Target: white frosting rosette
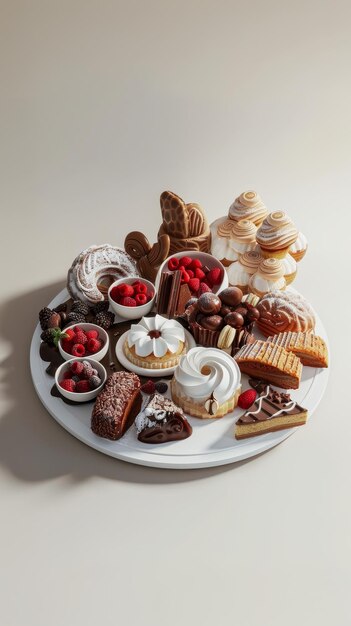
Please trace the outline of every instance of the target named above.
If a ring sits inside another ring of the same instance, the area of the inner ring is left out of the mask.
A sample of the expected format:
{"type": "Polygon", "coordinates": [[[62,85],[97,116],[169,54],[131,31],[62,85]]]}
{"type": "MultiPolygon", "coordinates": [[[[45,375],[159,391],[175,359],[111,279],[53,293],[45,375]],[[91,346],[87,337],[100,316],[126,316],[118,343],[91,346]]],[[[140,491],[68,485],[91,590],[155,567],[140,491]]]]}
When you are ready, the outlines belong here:
{"type": "Polygon", "coordinates": [[[137,355],[141,357],[145,357],[152,354],[158,358],[164,357],[169,352],[173,354],[177,352],[181,342],[185,343],[185,335],[183,327],[176,320],[169,320],[157,314],[155,317],[142,318],[140,322],[131,326],[128,336],[127,341],[129,348],[133,346],[137,355]]]}

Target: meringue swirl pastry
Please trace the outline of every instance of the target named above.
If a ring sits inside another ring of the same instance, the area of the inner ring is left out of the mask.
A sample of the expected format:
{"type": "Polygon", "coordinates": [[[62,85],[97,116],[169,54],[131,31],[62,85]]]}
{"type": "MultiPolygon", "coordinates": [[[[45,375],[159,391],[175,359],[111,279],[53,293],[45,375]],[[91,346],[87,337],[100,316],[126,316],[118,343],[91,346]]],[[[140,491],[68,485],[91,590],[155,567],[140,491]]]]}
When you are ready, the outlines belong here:
{"type": "Polygon", "coordinates": [[[298,236],[295,242],[290,246],[289,250],[289,254],[294,258],[296,262],[299,262],[304,256],[306,252],[308,247],[308,243],[306,238],[304,234],[301,232],[299,232],[298,236]]]}
{"type": "Polygon", "coordinates": [[[184,328],[175,320],[169,320],[157,314],[155,317],[143,317],[138,324],[133,324],[130,329],[126,340],[124,344],[124,351],[125,355],[133,364],[143,368],[157,369],[173,367],[178,364],[180,358],[186,351],[184,328]]]}
{"type": "Polygon", "coordinates": [[[182,357],[171,382],[172,399],[187,413],[195,417],[206,419],[218,418],[234,410],[241,391],[240,374],[239,368],[231,356],[219,349],[213,348],[196,347],[189,350],[187,354],[182,357]]]}
{"type": "Polygon", "coordinates": [[[132,276],[140,276],[135,261],[123,250],[108,244],[101,245],[93,245],[81,252],[74,260],[68,272],[67,281],[67,288],[72,298],[80,300],[91,306],[101,301],[107,300],[107,294],[109,286],[115,281],[121,278],[126,278],[132,276]]]}
{"type": "Polygon", "coordinates": [[[274,291],[265,295],[257,305],[260,315],[257,325],[260,331],[266,336],[270,336],[285,332],[306,332],[313,331],[315,324],[315,316],[312,308],[305,298],[296,292],[284,291],[274,291]]]}
{"type": "Polygon", "coordinates": [[[236,198],[229,209],[229,217],[233,220],[238,221],[242,219],[246,219],[252,221],[257,227],[261,224],[268,213],[268,211],[266,207],[258,193],[254,191],[246,191],[236,198]]]}
{"type": "Polygon", "coordinates": [[[256,234],[257,228],[252,222],[246,219],[236,221],[226,218],[220,218],[211,225],[211,253],[217,258],[226,266],[239,259],[240,254],[253,249],[257,246],[256,239],[256,234]]]}
{"type": "Polygon", "coordinates": [[[248,291],[248,285],[251,275],[255,273],[259,265],[264,260],[259,251],[255,250],[251,250],[246,252],[240,256],[238,261],[230,265],[227,270],[229,285],[239,287],[245,295],[248,291]]]}
{"type": "Polygon", "coordinates": [[[295,260],[291,255],[289,252],[281,261],[283,266],[284,272],[284,277],[287,285],[291,284],[295,279],[296,278],[297,270],[297,264],[295,260]]]}
{"type": "Polygon", "coordinates": [[[269,258],[262,261],[258,267],[256,272],[249,278],[248,288],[251,292],[261,297],[272,290],[284,290],[286,287],[286,282],[284,276],[284,269],[282,261],[274,258],[269,258]]]}
{"type": "Polygon", "coordinates": [[[264,220],[257,232],[256,239],[262,251],[262,255],[266,258],[272,257],[279,258],[283,258],[288,253],[290,246],[294,244],[298,236],[298,231],[291,219],[284,211],[276,211],[269,214],[264,220]]]}

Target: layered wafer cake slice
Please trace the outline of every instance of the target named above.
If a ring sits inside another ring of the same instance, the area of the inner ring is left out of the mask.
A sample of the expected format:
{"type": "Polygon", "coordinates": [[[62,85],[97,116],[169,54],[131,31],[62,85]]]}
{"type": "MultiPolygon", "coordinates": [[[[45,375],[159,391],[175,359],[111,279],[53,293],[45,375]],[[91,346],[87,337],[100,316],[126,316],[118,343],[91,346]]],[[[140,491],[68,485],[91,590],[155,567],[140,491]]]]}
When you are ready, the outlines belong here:
{"type": "Polygon", "coordinates": [[[308,414],[307,410],[291,399],[290,394],[278,392],[267,385],[259,397],[258,396],[253,404],[237,421],[235,427],[235,439],[242,439],[280,430],[291,428],[305,424],[307,420],[308,414]]]}
{"type": "Polygon", "coordinates": [[[302,371],[302,364],[300,360],[296,355],[282,347],[271,342],[256,340],[254,343],[248,344],[242,347],[234,357],[241,371],[246,374],[254,378],[262,379],[275,385],[287,389],[298,389],[302,371]]]}
{"type": "Polygon", "coordinates": [[[324,368],[328,367],[328,349],[323,339],[319,336],[312,333],[296,332],[283,332],[274,336],[268,337],[267,341],[269,341],[276,345],[283,347],[286,350],[295,354],[301,361],[303,365],[319,368],[324,368]]]}

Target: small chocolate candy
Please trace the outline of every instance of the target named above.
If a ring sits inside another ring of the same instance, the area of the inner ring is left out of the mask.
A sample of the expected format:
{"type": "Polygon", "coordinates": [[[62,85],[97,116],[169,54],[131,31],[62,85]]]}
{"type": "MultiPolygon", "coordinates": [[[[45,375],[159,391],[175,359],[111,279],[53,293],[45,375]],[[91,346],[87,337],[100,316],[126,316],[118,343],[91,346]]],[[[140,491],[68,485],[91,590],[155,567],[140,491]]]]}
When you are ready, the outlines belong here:
{"type": "Polygon", "coordinates": [[[218,315],[212,315],[208,316],[204,316],[201,321],[201,326],[206,329],[209,330],[217,331],[218,330],[223,326],[224,322],[222,317],[218,315]]]}
{"type": "Polygon", "coordinates": [[[229,325],[236,329],[241,328],[244,324],[244,320],[243,316],[239,313],[235,311],[230,313],[224,318],[224,323],[229,325]]]}
{"type": "Polygon", "coordinates": [[[251,306],[248,308],[247,315],[247,319],[249,322],[253,322],[258,320],[260,316],[260,312],[259,311],[256,307],[251,306]]]}
{"type": "Polygon", "coordinates": [[[243,316],[244,320],[247,315],[248,311],[246,307],[239,305],[239,306],[235,308],[235,312],[240,314],[243,316]]]}
{"type": "Polygon", "coordinates": [[[197,300],[199,300],[195,297],[191,297],[187,302],[185,306],[185,310],[186,309],[193,304],[197,303],[197,300]]]}
{"type": "Polygon", "coordinates": [[[242,290],[237,287],[229,287],[220,292],[219,296],[223,304],[231,306],[236,306],[241,303],[241,302],[243,295],[242,290]]]}
{"type": "Polygon", "coordinates": [[[223,305],[220,310],[219,313],[222,317],[224,317],[228,314],[232,312],[232,310],[229,306],[225,305],[223,305]]]}
{"type": "Polygon", "coordinates": [[[48,328],[52,328],[61,327],[62,322],[61,321],[61,317],[59,313],[52,313],[48,321],[48,328]]]}
{"type": "Polygon", "coordinates": [[[198,308],[201,313],[214,315],[219,312],[222,305],[221,301],[218,296],[213,293],[209,292],[204,292],[206,293],[201,294],[197,302],[198,308]]]}

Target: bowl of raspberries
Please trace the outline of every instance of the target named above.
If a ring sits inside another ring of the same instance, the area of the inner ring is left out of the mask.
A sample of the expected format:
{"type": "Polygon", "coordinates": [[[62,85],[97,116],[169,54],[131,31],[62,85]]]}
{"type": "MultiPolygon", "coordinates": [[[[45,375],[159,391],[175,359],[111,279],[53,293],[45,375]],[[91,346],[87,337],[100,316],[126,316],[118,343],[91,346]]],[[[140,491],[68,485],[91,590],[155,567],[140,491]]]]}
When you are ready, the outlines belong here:
{"type": "Polygon", "coordinates": [[[107,377],[107,373],[104,367],[100,362],[90,359],[79,358],[66,361],[58,368],[55,374],[55,383],[58,390],[62,396],[74,402],[86,402],[92,400],[97,397],[106,381],[107,377]]]}
{"type": "Polygon", "coordinates": [[[109,344],[109,337],[106,331],[101,327],[91,323],[81,323],[78,325],[72,325],[64,329],[64,335],[59,339],[58,346],[61,356],[67,361],[73,358],[81,358],[90,357],[97,361],[101,361],[107,353],[109,344]]]}
{"type": "Polygon", "coordinates": [[[181,283],[187,283],[191,296],[198,298],[202,293],[209,292],[217,293],[228,287],[228,278],[226,270],[220,261],[210,254],[195,250],[176,253],[166,259],[159,268],[155,282],[156,290],[158,290],[162,272],[174,273],[175,272],[181,273],[181,283]]]}
{"type": "Polygon", "coordinates": [[[152,309],[154,305],[156,292],[155,287],[151,282],[143,278],[137,277],[130,277],[115,281],[110,287],[108,291],[108,297],[111,309],[122,318],[127,319],[136,319],[147,315],[152,309]]]}

